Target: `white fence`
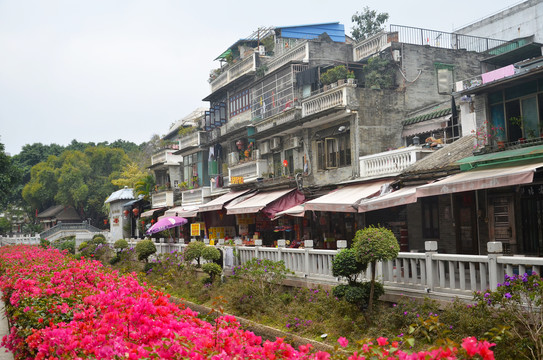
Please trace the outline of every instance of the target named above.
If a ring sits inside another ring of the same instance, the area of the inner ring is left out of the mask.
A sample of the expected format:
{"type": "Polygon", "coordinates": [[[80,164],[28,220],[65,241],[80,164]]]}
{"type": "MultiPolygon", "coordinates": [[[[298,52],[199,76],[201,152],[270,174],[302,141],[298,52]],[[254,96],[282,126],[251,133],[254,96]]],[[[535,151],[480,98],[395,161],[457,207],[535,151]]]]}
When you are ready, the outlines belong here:
{"type": "MultiPolygon", "coordinates": [[[[504,275],[523,274],[527,272],[535,272],[539,274],[543,266],[543,258],[518,256],[503,256],[501,242],[488,242],[488,255],[473,255],[441,254],[437,253],[437,242],[429,241],[425,243],[426,253],[400,252],[396,259],[376,264],[376,278],[382,282],[389,293],[410,296],[427,295],[443,299],[451,299],[455,297],[471,299],[474,291],[495,290],[500,282],[504,282],[504,275]]],[[[340,280],[332,275],[332,261],[338,250],[312,249],[312,240],[306,240],[306,248],[284,248],[284,241],[279,240],[279,247],[245,246],[226,246],[221,238],[218,247],[223,252],[223,268],[229,268],[246,263],[254,258],[283,261],[288,269],[295,273],[291,278],[320,284],[337,284],[340,280]]],[[[156,241],[157,254],[162,254],[183,251],[187,244],[169,243],[163,238],[156,241]]],[[[39,236],[32,237],[0,237],[0,245],[28,244],[33,245],[39,244],[39,236]]],[[[130,247],[134,247],[140,239],[127,239],[130,247]]],[[[362,278],[367,280],[371,279],[371,272],[361,273],[362,278]]]]}

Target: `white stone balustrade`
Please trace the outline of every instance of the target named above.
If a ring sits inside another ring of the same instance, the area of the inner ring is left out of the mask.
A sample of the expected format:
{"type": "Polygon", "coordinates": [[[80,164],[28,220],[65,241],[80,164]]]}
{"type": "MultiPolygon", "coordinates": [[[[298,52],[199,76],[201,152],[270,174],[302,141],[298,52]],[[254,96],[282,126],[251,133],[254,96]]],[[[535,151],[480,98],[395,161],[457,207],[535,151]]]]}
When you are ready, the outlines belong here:
{"type": "Polygon", "coordinates": [[[174,191],[172,190],[165,190],[155,193],[153,193],[151,199],[151,203],[153,208],[166,207],[170,207],[174,206],[174,191]]]}
{"type": "Polygon", "coordinates": [[[302,117],[308,116],[336,107],[343,107],[347,106],[347,90],[355,86],[350,84],[345,84],[312,96],[302,100],[302,117]]]}
{"type": "Polygon", "coordinates": [[[268,172],[268,165],[266,160],[254,160],[246,162],[233,166],[229,167],[229,178],[232,179],[232,177],[243,177],[245,182],[253,181],[262,176],[262,174],[268,172]]]}
{"type": "Polygon", "coordinates": [[[357,62],[365,58],[374,54],[378,53],[387,47],[390,46],[390,42],[388,42],[388,35],[383,31],[362,41],[358,43],[353,46],[353,58],[355,62],[357,62]]]}
{"type": "Polygon", "coordinates": [[[179,149],[183,150],[188,148],[195,147],[199,146],[206,142],[205,135],[206,137],[206,133],[197,131],[190,134],[186,135],[179,139],[179,149]]]}
{"type": "Polygon", "coordinates": [[[204,198],[210,196],[210,187],[206,186],[188,190],[182,192],[182,206],[191,205],[198,205],[204,203],[204,198]]]}
{"type": "Polygon", "coordinates": [[[270,73],[290,62],[294,61],[309,62],[309,43],[306,39],[305,41],[299,43],[292,47],[289,51],[282,54],[274,57],[269,60],[265,63],[267,67],[267,73],[270,73]]]}
{"type": "Polygon", "coordinates": [[[363,178],[398,174],[406,168],[433,151],[429,149],[424,149],[420,146],[410,146],[410,147],[359,157],[360,167],[360,177],[363,178]]]}
{"type": "Polygon", "coordinates": [[[177,151],[178,150],[172,149],[164,149],[164,150],[153,155],[151,159],[152,161],[152,165],[160,164],[162,163],[174,165],[178,165],[182,162],[182,158],[183,159],[181,155],[174,155],[173,153],[177,151]]]}
{"type": "Polygon", "coordinates": [[[257,53],[253,53],[252,55],[236,63],[229,66],[226,70],[210,83],[212,93],[218,90],[224,86],[245,74],[256,71],[256,65],[257,53]]]}

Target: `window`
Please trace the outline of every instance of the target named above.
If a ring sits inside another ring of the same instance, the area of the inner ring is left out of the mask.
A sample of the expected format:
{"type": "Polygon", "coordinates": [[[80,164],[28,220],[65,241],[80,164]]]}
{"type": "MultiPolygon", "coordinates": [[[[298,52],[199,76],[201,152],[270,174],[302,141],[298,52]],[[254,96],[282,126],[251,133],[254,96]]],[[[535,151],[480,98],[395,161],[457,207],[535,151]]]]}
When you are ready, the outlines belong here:
{"type": "Polygon", "coordinates": [[[453,82],[453,74],[454,66],[452,65],[439,63],[435,63],[434,65],[436,69],[437,78],[438,92],[440,94],[451,94],[452,90],[453,82]]]}
{"type": "Polygon", "coordinates": [[[351,165],[351,156],[350,135],[348,133],[337,136],[325,138],[326,139],[317,142],[317,169],[322,170],[329,169],[351,165]]]}
{"type": "Polygon", "coordinates": [[[200,183],[200,177],[198,172],[199,164],[200,166],[202,156],[198,156],[202,153],[194,153],[194,154],[183,156],[183,178],[189,187],[197,187],[200,183]]]}
{"type": "Polygon", "coordinates": [[[288,163],[287,168],[285,169],[289,176],[290,175],[294,175],[294,154],[292,149],[288,150],[286,150],[284,156],[288,163]]]}
{"type": "Polygon", "coordinates": [[[235,116],[250,109],[249,103],[250,104],[249,92],[248,88],[234,95],[229,98],[229,105],[230,117],[235,116]]]}
{"type": "Polygon", "coordinates": [[[432,198],[422,198],[422,232],[423,238],[429,238],[434,239],[439,238],[439,215],[438,200],[436,196],[432,198]]]}

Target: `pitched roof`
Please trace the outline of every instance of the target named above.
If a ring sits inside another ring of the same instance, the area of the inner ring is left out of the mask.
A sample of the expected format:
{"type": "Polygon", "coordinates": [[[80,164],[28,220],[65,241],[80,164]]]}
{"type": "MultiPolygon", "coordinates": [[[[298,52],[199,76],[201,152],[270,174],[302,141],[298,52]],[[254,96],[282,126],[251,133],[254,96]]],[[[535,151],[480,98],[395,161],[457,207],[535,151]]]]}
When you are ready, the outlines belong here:
{"type": "Polygon", "coordinates": [[[74,208],[70,206],[64,208],[61,212],[56,215],[56,220],[59,221],[65,221],[63,222],[70,221],[81,221],[81,217],[80,216],[74,208]]]}
{"type": "Polygon", "coordinates": [[[62,205],[54,205],[45,210],[37,215],[37,218],[40,219],[52,217],[54,217],[64,209],[64,206],[62,205]]]}
{"type": "Polygon", "coordinates": [[[470,134],[469,136],[465,136],[454,142],[447,145],[413,164],[407,168],[401,173],[400,177],[406,180],[409,178],[418,177],[433,177],[440,176],[443,172],[448,173],[460,171],[460,165],[456,162],[466,157],[473,155],[473,147],[475,136],[470,134]]]}
{"type": "Polygon", "coordinates": [[[416,116],[402,121],[402,125],[409,125],[429,120],[445,116],[451,114],[451,109],[450,107],[448,108],[442,109],[427,113],[416,116]]]}

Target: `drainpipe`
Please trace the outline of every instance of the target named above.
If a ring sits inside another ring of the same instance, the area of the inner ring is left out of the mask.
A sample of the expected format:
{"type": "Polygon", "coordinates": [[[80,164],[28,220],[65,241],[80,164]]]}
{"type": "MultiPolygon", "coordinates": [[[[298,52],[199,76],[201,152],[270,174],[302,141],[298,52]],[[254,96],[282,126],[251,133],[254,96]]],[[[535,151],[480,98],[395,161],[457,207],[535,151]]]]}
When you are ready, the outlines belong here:
{"type": "Polygon", "coordinates": [[[354,110],[348,110],[346,111],[350,111],[354,115],[352,120],[351,129],[351,140],[354,139],[352,152],[354,152],[354,157],[351,158],[355,160],[351,162],[352,172],[352,178],[360,178],[360,163],[359,159],[360,155],[360,147],[359,124],[359,116],[358,111],[354,110]]]}

